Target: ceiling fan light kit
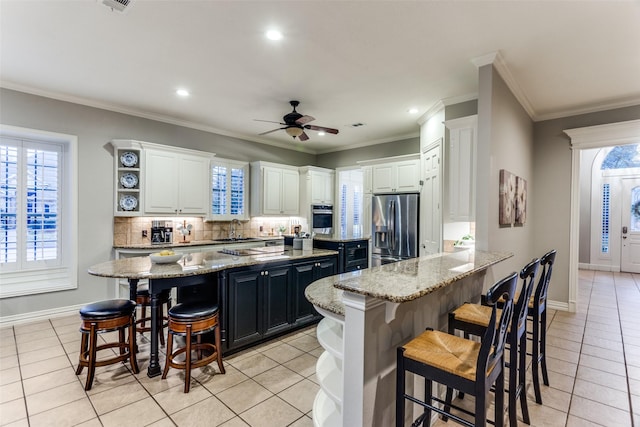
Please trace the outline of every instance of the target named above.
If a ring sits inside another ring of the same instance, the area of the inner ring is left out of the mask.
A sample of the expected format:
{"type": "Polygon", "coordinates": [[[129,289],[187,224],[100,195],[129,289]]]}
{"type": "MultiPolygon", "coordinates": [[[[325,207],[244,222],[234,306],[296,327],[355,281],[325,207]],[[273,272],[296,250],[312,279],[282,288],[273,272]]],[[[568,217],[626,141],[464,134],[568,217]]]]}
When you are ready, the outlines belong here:
{"type": "MultiPolygon", "coordinates": [[[[274,129],[258,134],[263,135],[284,129],[287,134],[295,139],[296,137],[301,141],[305,141],[309,139],[308,135],[305,132],[306,129],[333,134],[337,134],[339,133],[338,129],[329,128],[320,126],[306,124],[316,119],[314,117],[300,114],[296,111],[296,107],[299,105],[299,101],[293,100],[289,104],[293,107],[293,111],[283,116],[283,122],[272,122],[274,123],[278,123],[284,127],[274,129]]],[[[257,121],[271,122],[271,121],[255,119],[257,121]]]]}

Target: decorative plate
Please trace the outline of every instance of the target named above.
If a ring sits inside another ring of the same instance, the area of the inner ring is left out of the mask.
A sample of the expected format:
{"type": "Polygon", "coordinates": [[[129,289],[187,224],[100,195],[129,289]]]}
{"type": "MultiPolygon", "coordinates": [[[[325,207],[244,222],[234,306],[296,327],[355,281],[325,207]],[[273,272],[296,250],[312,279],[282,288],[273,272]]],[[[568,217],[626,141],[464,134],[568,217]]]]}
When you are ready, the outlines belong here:
{"type": "Polygon", "coordinates": [[[126,173],[121,176],[120,181],[121,185],[125,188],[134,188],[137,186],[138,182],[138,178],[135,174],[131,173],[126,173]]]}
{"type": "Polygon", "coordinates": [[[120,199],[120,200],[119,204],[122,209],[126,211],[131,211],[135,209],[137,207],[138,201],[136,197],[131,195],[123,195],[120,199]]]}
{"type": "Polygon", "coordinates": [[[120,160],[123,166],[128,167],[133,167],[137,165],[138,161],[138,156],[133,152],[126,152],[121,155],[120,160]]]}

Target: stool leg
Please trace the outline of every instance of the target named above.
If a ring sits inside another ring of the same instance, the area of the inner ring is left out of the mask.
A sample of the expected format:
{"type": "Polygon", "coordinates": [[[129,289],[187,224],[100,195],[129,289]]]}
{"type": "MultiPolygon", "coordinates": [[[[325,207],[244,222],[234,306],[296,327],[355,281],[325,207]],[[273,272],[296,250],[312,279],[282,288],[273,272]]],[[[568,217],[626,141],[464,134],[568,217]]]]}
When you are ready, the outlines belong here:
{"type": "MultiPolygon", "coordinates": [[[[501,371],[496,380],[495,387],[495,398],[494,407],[495,413],[494,417],[495,427],[503,427],[504,421],[504,366],[501,371]]],[[[478,420],[478,410],[476,406],[476,425],[485,426],[485,419],[478,420]]],[[[480,393],[484,401],[484,393],[480,393]]],[[[517,424],[511,426],[515,427],[517,424]]]]}
{"type": "Polygon", "coordinates": [[[139,368],[137,362],[136,352],[137,348],[136,343],[136,333],[135,314],[132,314],[130,318],[129,325],[129,335],[128,346],[129,358],[131,367],[134,374],[139,374],[139,368]]]}
{"type": "Polygon", "coordinates": [[[191,362],[191,353],[192,335],[191,337],[192,326],[190,323],[186,328],[186,344],[185,367],[185,380],[184,393],[188,393],[190,386],[191,362]]]}
{"type": "MultiPolygon", "coordinates": [[[[510,424],[512,426],[517,426],[517,412],[516,401],[518,385],[518,344],[517,339],[514,339],[518,332],[514,331],[514,333],[508,333],[509,349],[509,375],[508,398],[508,409],[510,424]]],[[[515,329],[512,324],[512,331],[515,329]]],[[[498,392],[496,390],[496,397],[498,392]]]]}
{"type": "Polygon", "coordinates": [[[397,367],[396,390],[396,427],[403,427],[404,423],[405,413],[404,415],[405,403],[404,395],[405,391],[405,377],[403,349],[400,346],[397,350],[397,367]]]}
{"type": "MultiPolygon", "coordinates": [[[[425,379],[425,403],[432,405],[432,389],[433,385],[431,380],[425,379]]],[[[423,416],[423,426],[430,427],[431,423],[431,412],[432,412],[430,408],[425,408],[423,416]]]]}
{"type": "Polygon", "coordinates": [[[532,376],[534,388],[536,403],[542,404],[542,400],[540,387],[539,370],[539,364],[540,358],[539,354],[540,338],[540,320],[537,311],[533,313],[533,319],[532,350],[532,376]]]}
{"type": "Polygon", "coordinates": [[[519,364],[518,365],[518,384],[517,389],[519,394],[520,404],[522,412],[523,420],[526,424],[530,424],[530,421],[526,393],[526,330],[525,330],[519,340],[518,353],[519,364]]]}
{"type": "Polygon", "coordinates": [[[126,343],[125,336],[125,332],[124,327],[118,330],[119,336],[119,352],[121,355],[125,354],[125,350],[124,345],[126,343]]]}
{"type": "MultiPolygon", "coordinates": [[[[451,408],[451,404],[453,396],[453,388],[449,387],[447,387],[446,393],[445,402],[443,410],[448,413],[450,412],[451,408]]],[[[442,415],[441,419],[446,422],[448,421],[448,417],[446,415],[442,415]]]]}
{"type": "Polygon", "coordinates": [[[546,359],[546,330],[547,326],[546,309],[546,305],[542,312],[540,322],[540,342],[541,364],[543,377],[543,381],[546,386],[549,386],[549,382],[547,370],[546,359]]]}
{"type": "Polygon", "coordinates": [[[88,337],[86,333],[82,333],[80,349],[79,362],[78,366],[76,370],[76,375],[79,375],[82,371],[85,365],[85,360],[83,357],[87,350],[88,341],[88,337]]]}
{"type": "Polygon", "coordinates": [[[146,305],[141,305],[141,319],[143,319],[141,323],[141,328],[145,328],[146,320],[144,320],[146,317],[146,305]]]}
{"type": "Polygon", "coordinates": [[[88,370],[85,388],[87,391],[91,389],[95,373],[95,369],[97,346],[97,339],[96,324],[95,322],[90,325],[89,339],[88,360],[88,370]]]}
{"type": "Polygon", "coordinates": [[[214,333],[216,349],[217,357],[217,361],[219,368],[221,374],[225,374],[225,369],[223,365],[222,359],[221,342],[221,338],[220,327],[221,326],[217,325],[214,333]]]}
{"type": "Polygon", "coordinates": [[[162,379],[166,379],[169,370],[170,364],[172,360],[173,335],[169,329],[167,336],[167,342],[166,353],[165,366],[163,372],[162,379]]]}

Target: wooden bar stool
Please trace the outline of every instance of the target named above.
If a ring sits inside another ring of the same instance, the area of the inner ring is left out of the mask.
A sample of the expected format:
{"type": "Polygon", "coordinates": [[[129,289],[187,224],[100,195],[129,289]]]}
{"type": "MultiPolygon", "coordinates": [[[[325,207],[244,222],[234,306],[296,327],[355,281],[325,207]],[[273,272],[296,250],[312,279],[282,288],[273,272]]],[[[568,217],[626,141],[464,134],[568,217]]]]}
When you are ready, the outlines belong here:
{"type": "Polygon", "coordinates": [[[221,373],[225,374],[225,370],[222,361],[221,339],[218,318],[218,306],[199,302],[180,303],[170,309],[168,313],[168,325],[167,354],[162,378],[165,380],[170,367],[185,370],[185,380],[184,393],[188,393],[190,386],[190,375],[192,369],[207,365],[216,360],[221,373]],[[185,336],[185,347],[178,348],[173,352],[173,335],[185,336]],[[201,343],[200,336],[214,329],[215,345],[210,343],[201,343]],[[185,361],[176,361],[176,357],[184,353],[185,361]],[[197,343],[192,343],[193,335],[197,336],[197,343]],[[196,351],[196,360],[192,359],[192,351],[196,351]],[[211,351],[210,355],[206,356],[206,351],[211,351]],[[205,355],[201,357],[204,349],[205,355]]]}
{"type": "Polygon", "coordinates": [[[460,337],[440,331],[428,330],[398,349],[397,356],[396,427],[403,427],[405,419],[405,399],[425,407],[424,413],[411,425],[416,426],[421,423],[430,426],[432,410],[466,426],[485,426],[486,421],[487,403],[486,397],[491,387],[495,383],[495,425],[499,427],[503,426],[504,410],[504,350],[508,328],[513,314],[513,301],[518,275],[514,272],[498,282],[487,292],[487,302],[491,307],[491,314],[489,324],[479,342],[460,337]],[[453,388],[475,396],[475,413],[450,405],[432,394],[432,381],[448,386],[447,390],[453,388]],[[425,377],[425,402],[405,393],[406,371],[425,377]],[[475,417],[474,424],[450,412],[450,406],[475,417]],[[497,302],[502,297],[504,301],[503,310],[497,310],[497,302]],[[444,408],[437,407],[432,401],[442,404],[444,408]]]}
{"type": "Polygon", "coordinates": [[[136,358],[135,343],[135,310],[136,306],[134,302],[126,299],[116,299],[96,302],[85,306],[80,309],[82,324],[80,330],[82,334],[79,360],[76,375],[80,374],[85,366],[89,368],[85,386],[85,390],[91,389],[95,373],[95,368],[129,360],[133,371],[136,375],[139,371],[136,358]],[[98,334],[116,330],[119,332],[119,341],[98,345],[97,340],[98,334]],[[119,355],[110,358],[97,361],[97,351],[111,348],[119,348],[119,355]],[[125,328],[129,328],[129,339],[125,341],[125,328]]]}
{"type": "MultiPolygon", "coordinates": [[[[529,263],[520,271],[519,276],[522,280],[522,286],[516,296],[517,300],[514,306],[514,313],[508,330],[507,341],[509,348],[509,388],[509,403],[508,407],[510,423],[513,427],[517,427],[517,417],[516,402],[519,397],[524,423],[530,424],[526,395],[526,334],[528,305],[535,282],[535,276],[539,266],[540,260],[536,258],[529,263]]],[[[457,330],[464,331],[465,336],[471,335],[482,336],[489,324],[492,311],[492,307],[478,304],[466,303],[449,313],[449,333],[453,334],[457,330]]],[[[452,401],[452,393],[449,389],[446,399],[448,403],[452,401]]],[[[503,304],[499,299],[498,306],[503,304]]]]}
{"type": "MultiPolygon", "coordinates": [[[[136,321],[138,332],[142,333],[151,331],[151,326],[146,326],[146,322],[151,321],[151,317],[146,317],[146,309],[151,307],[151,296],[149,292],[148,284],[142,284],[137,287],[136,296],[136,304],[141,307],[141,318],[136,321]]],[[[165,344],[164,333],[163,328],[169,325],[166,323],[168,317],[163,316],[163,306],[166,305],[168,312],[171,307],[171,299],[170,290],[165,290],[160,293],[159,298],[160,306],[158,312],[158,320],[157,324],[161,325],[158,329],[158,333],[159,341],[163,347],[165,344]]]]}
{"type": "Polygon", "coordinates": [[[528,307],[528,316],[533,320],[532,335],[533,342],[532,361],[532,374],[536,403],[542,404],[539,376],[539,370],[542,370],[544,385],[549,386],[549,382],[546,363],[546,334],[547,324],[546,310],[547,296],[552,270],[556,255],[556,250],[551,250],[541,257],[540,263],[542,270],[535,293],[531,298],[528,307]]]}

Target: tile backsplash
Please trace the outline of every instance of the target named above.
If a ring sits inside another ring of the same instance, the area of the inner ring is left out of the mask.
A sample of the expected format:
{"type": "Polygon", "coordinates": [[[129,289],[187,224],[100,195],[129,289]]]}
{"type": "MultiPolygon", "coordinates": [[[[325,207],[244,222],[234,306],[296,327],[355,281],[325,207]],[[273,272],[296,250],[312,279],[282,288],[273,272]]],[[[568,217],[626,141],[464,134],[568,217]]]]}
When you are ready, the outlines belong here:
{"type": "MultiPolygon", "coordinates": [[[[119,246],[151,244],[151,229],[152,221],[156,220],[171,223],[173,227],[173,243],[178,243],[184,239],[178,230],[178,225],[192,224],[191,234],[185,237],[187,242],[193,241],[212,240],[222,238],[228,238],[231,227],[231,221],[205,221],[200,217],[114,217],[114,229],[113,246],[119,246]],[[147,231],[147,237],[143,237],[143,230],[147,231]]],[[[298,217],[275,218],[259,217],[237,223],[235,228],[237,236],[248,237],[255,237],[279,235],[282,228],[285,234],[290,234],[293,225],[302,224],[302,229],[306,231],[306,221],[298,217]]]]}

